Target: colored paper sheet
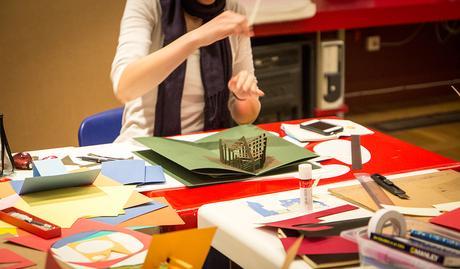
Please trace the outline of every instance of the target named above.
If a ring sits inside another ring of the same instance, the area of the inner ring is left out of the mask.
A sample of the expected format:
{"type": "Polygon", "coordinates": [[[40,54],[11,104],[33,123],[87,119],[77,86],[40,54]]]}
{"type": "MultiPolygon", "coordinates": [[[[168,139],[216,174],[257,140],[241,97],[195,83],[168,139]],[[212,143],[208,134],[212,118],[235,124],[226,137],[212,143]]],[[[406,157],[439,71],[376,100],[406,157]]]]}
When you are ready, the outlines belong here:
{"type": "MultiPolygon", "coordinates": [[[[347,140],[343,140],[333,140],[322,142],[318,144],[313,148],[315,152],[322,156],[330,156],[344,163],[351,165],[352,163],[351,152],[352,154],[351,146],[351,142],[347,140]]],[[[371,158],[371,153],[364,146],[360,146],[362,159],[362,164],[369,162],[371,158]]]]}
{"type": "Polygon", "coordinates": [[[49,176],[65,174],[67,170],[64,165],[60,159],[47,159],[45,160],[38,160],[33,162],[33,175],[34,177],[45,176],[49,176]]]}
{"type": "Polygon", "coordinates": [[[370,217],[366,217],[364,218],[350,219],[346,220],[323,223],[323,222],[320,223],[304,225],[303,228],[309,228],[312,230],[304,231],[298,231],[308,238],[332,236],[339,236],[342,231],[353,229],[365,226],[369,224],[370,217]],[[317,227],[329,227],[326,229],[313,230],[317,227]]]}
{"type": "Polygon", "coordinates": [[[123,208],[129,208],[152,202],[153,201],[152,198],[150,198],[136,191],[133,191],[127,202],[124,206],[123,208]]]}
{"type": "Polygon", "coordinates": [[[432,218],[431,217],[430,222],[447,228],[455,230],[459,232],[460,232],[460,208],[458,208],[452,211],[448,212],[447,212],[437,217],[432,218]]]}
{"type": "Polygon", "coordinates": [[[437,209],[435,208],[431,208],[411,207],[407,207],[390,205],[386,205],[382,204],[382,207],[386,208],[386,209],[398,211],[400,213],[404,215],[428,217],[438,216],[442,213],[437,209]]]}
{"type": "Polygon", "coordinates": [[[0,248],[0,268],[6,269],[10,269],[23,268],[31,266],[36,264],[34,262],[8,249],[2,248],[0,248]]]}
{"type": "Polygon", "coordinates": [[[123,233],[125,232],[102,230],[104,231],[98,231],[83,239],[78,238],[75,240],[70,241],[65,238],[58,241],[51,248],[52,253],[61,260],[69,263],[85,265],[92,268],[108,267],[118,262],[147,249],[146,244],[131,234],[123,233]],[[64,244],[60,244],[63,239],[67,242],[64,244]]]}
{"type": "Polygon", "coordinates": [[[436,204],[432,206],[441,211],[450,211],[454,210],[458,208],[460,208],[460,201],[455,201],[457,202],[446,203],[436,204]]]}
{"type": "Polygon", "coordinates": [[[191,268],[202,268],[205,260],[210,248],[211,243],[217,228],[215,226],[210,228],[184,230],[175,232],[160,234],[156,234],[152,236],[152,239],[143,268],[158,268],[161,263],[165,262],[169,258],[173,258],[182,261],[191,265],[191,268]]]}
{"type": "Polygon", "coordinates": [[[0,182],[0,199],[1,199],[14,194],[16,193],[12,186],[11,186],[10,182],[0,182]]]}
{"type": "Polygon", "coordinates": [[[265,226],[290,229],[302,231],[316,231],[327,230],[332,227],[326,225],[322,226],[320,225],[312,227],[308,227],[308,224],[315,224],[320,222],[320,218],[322,217],[340,213],[358,209],[358,207],[346,204],[346,205],[340,206],[325,210],[305,215],[285,220],[268,223],[265,224],[265,226]]]}
{"type": "Polygon", "coordinates": [[[144,244],[148,244],[150,240],[150,236],[133,231],[124,228],[103,223],[87,219],[82,218],[77,221],[71,228],[62,229],[62,235],[59,237],[51,239],[44,239],[34,235],[28,235],[24,236],[14,237],[7,238],[8,241],[20,245],[45,252],[49,250],[52,245],[56,242],[66,237],[74,235],[80,233],[91,231],[100,231],[104,230],[111,231],[117,231],[135,235],[140,238],[144,244]]]}
{"type": "MultiPolygon", "coordinates": [[[[6,238],[10,238],[11,236],[10,234],[6,234],[4,235],[0,235],[0,248],[5,248],[10,250],[14,252],[23,257],[26,257],[36,263],[36,266],[31,268],[48,268],[49,267],[45,267],[46,253],[33,249],[14,244],[12,244],[6,241],[6,238]]],[[[0,268],[2,268],[1,264],[0,268]]]]}
{"type": "Polygon", "coordinates": [[[145,179],[145,162],[142,160],[120,160],[116,161],[103,162],[101,166],[101,173],[106,176],[115,180],[123,184],[140,184],[144,183],[145,179]]]}
{"type": "MultiPolygon", "coordinates": [[[[151,237],[148,235],[122,228],[86,219],[80,219],[69,229],[63,229],[61,237],[50,239],[45,239],[38,237],[34,235],[23,236],[8,238],[8,241],[24,246],[46,252],[50,249],[52,245],[63,238],[74,235],[80,233],[90,231],[113,231],[127,234],[136,238],[144,245],[143,251],[148,247],[151,237]]],[[[91,266],[95,268],[105,268],[109,267],[113,264],[125,259],[126,258],[121,258],[123,259],[113,260],[109,262],[104,262],[92,263],[91,266]]],[[[86,265],[83,263],[76,263],[82,265],[86,265]]]]}
{"type": "MultiPolygon", "coordinates": [[[[8,234],[11,235],[15,235],[19,234],[17,232],[17,228],[13,227],[15,228],[0,228],[0,235],[8,234]]],[[[1,224],[0,222],[0,226],[4,223],[3,221],[1,224]]]]}
{"type": "Polygon", "coordinates": [[[69,228],[79,218],[85,217],[106,216],[116,216],[123,212],[123,208],[136,186],[99,187],[95,186],[86,186],[84,187],[79,187],[60,189],[50,191],[34,193],[23,196],[16,205],[16,207],[64,228],[69,228]]]}
{"type": "Polygon", "coordinates": [[[146,166],[145,169],[145,180],[144,184],[155,183],[162,183],[166,181],[164,174],[164,172],[161,166],[146,166]]]}
{"type": "Polygon", "coordinates": [[[294,171],[299,163],[316,156],[315,154],[305,149],[295,145],[252,125],[241,125],[212,135],[194,142],[179,141],[171,139],[155,137],[151,137],[135,138],[141,143],[152,149],[152,150],[137,152],[138,155],[152,164],[161,165],[166,173],[188,186],[195,186],[220,183],[244,179],[256,175],[266,175],[283,172],[294,171]],[[267,141],[266,162],[263,168],[255,172],[250,172],[226,165],[220,162],[219,149],[219,140],[236,140],[242,137],[254,137],[263,133],[267,134],[267,141]]]}
{"type": "MultiPolygon", "coordinates": [[[[358,248],[357,244],[353,242],[343,238],[339,236],[328,236],[330,237],[310,238],[304,238],[298,250],[297,254],[300,255],[334,254],[347,253],[358,253],[358,248]]],[[[293,245],[297,238],[295,237],[289,237],[285,238],[280,239],[283,245],[286,250],[293,245]]]]}
{"type": "Polygon", "coordinates": [[[31,178],[27,178],[23,181],[11,181],[11,184],[18,194],[22,195],[30,193],[45,191],[56,189],[90,185],[94,182],[96,178],[99,173],[99,170],[88,170],[86,171],[78,172],[62,174],[58,175],[46,176],[35,177],[31,178]]]}
{"type": "Polygon", "coordinates": [[[0,210],[2,210],[9,207],[13,207],[19,199],[20,197],[16,194],[14,194],[0,199],[0,210]]]}
{"type": "Polygon", "coordinates": [[[93,220],[115,225],[136,217],[159,209],[167,206],[168,205],[156,202],[151,202],[146,204],[133,207],[125,209],[125,213],[121,215],[117,216],[109,217],[100,217],[92,218],[93,220]]]}
{"type": "MultiPolygon", "coordinates": [[[[137,191],[133,191],[130,197],[126,203],[123,208],[128,208],[132,207],[151,202],[153,198],[150,198],[142,194],[137,191]]],[[[93,185],[100,187],[123,186],[122,184],[105,176],[100,173],[97,177],[93,185]]]]}
{"type": "Polygon", "coordinates": [[[168,205],[168,206],[160,209],[137,217],[126,221],[118,225],[123,227],[136,226],[143,226],[147,225],[152,226],[178,225],[184,224],[184,222],[176,212],[169,204],[164,197],[153,197],[152,199],[157,202],[163,203],[168,205]]]}

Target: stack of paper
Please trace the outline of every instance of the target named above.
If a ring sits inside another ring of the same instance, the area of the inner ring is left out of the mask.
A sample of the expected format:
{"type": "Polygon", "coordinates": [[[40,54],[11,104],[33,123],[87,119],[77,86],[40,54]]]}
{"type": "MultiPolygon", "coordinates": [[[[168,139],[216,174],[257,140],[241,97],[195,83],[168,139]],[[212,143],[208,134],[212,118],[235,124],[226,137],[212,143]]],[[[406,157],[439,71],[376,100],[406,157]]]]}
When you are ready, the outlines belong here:
{"type": "Polygon", "coordinates": [[[136,140],[153,150],[141,151],[137,152],[137,154],[152,164],[157,164],[162,166],[165,172],[188,186],[194,186],[212,184],[245,179],[254,176],[296,171],[298,164],[318,155],[297,146],[252,125],[243,125],[237,127],[231,128],[199,140],[194,142],[179,141],[165,138],[155,137],[149,137],[137,138],[136,140]],[[263,133],[267,135],[266,161],[264,167],[254,172],[250,172],[227,165],[220,162],[219,147],[219,140],[236,140],[242,137],[250,138],[258,136],[263,133]]]}

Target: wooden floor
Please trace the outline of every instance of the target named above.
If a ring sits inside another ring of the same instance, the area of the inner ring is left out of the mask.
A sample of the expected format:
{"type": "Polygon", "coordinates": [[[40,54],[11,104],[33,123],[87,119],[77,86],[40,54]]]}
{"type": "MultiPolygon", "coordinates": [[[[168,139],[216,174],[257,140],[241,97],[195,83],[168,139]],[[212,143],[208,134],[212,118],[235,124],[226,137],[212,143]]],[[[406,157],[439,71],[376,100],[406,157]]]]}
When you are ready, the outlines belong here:
{"type": "MultiPolygon", "coordinates": [[[[453,122],[446,124],[436,124],[417,128],[388,132],[386,133],[400,139],[447,157],[460,161],[460,122],[453,122]]],[[[362,124],[370,126],[374,123],[405,118],[436,114],[456,111],[460,111],[460,99],[457,100],[437,102],[426,104],[412,104],[408,107],[401,106],[401,104],[393,104],[389,106],[379,108],[375,108],[371,111],[364,108],[360,111],[352,114],[346,115],[346,118],[362,124]]]]}

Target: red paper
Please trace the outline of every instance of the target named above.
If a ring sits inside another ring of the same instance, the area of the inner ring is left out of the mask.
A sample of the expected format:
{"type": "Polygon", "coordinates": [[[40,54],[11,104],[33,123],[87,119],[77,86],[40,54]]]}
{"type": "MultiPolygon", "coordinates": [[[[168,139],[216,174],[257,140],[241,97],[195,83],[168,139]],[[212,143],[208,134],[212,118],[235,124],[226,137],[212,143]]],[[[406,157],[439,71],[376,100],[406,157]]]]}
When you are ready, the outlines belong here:
{"type": "MultiPolygon", "coordinates": [[[[356,253],[358,252],[358,248],[357,244],[353,242],[343,238],[339,236],[327,236],[329,237],[311,238],[304,238],[298,250],[297,254],[300,255],[331,254],[356,253]]],[[[282,243],[285,250],[287,251],[292,244],[297,240],[297,237],[288,237],[286,238],[282,238],[280,239],[282,243]]]]}
{"type": "Polygon", "coordinates": [[[329,209],[313,213],[302,216],[280,221],[273,222],[265,224],[265,226],[280,228],[284,228],[297,230],[308,231],[315,231],[329,229],[333,227],[328,226],[302,227],[299,225],[312,224],[318,223],[321,221],[319,218],[340,213],[357,209],[359,208],[350,204],[345,205],[329,209]]]}
{"type": "Polygon", "coordinates": [[[439,216],[430,219],[430,222],[451,229],[458,231],[460,231],[460,208],[457,208],[457,209],[447,212],[439,216]]]}
{"type": "MultiPolygon", "coordinates": [[[[66,229],[62,229],[62,235],[63,236],[47,240],[34,235],[30,235],[8,238],[7,240],[14,243],[45,252],[48,252],[52,245],[57,241],[65,237],[73,235],[78,233],[92,231],[97,231],[106,230],[126,233],[138,239],[144,244],[144,248],[140,251],[147,249],[150,243],[151,236],[124,228],[103,223],[83,218],[76,221],[71,228],[66,229]]],[[[91,263],[91,267],[96,268],[106,268],[129,257],[129,256],[118,259],[104,262],[91,263]]],[[[75,263],[78,264],[85,265],[89,265],[89,263],[75,263]]]]}
{"type": "Polygon", "coordinates": [[[8,249],[0,249],[0,268],[5,269],[12,269],[23,268],[31,266],[37,264],[33,262],[8,249]],[[11,264],[7,266],[3,266],[6,264],[11,264]]]}

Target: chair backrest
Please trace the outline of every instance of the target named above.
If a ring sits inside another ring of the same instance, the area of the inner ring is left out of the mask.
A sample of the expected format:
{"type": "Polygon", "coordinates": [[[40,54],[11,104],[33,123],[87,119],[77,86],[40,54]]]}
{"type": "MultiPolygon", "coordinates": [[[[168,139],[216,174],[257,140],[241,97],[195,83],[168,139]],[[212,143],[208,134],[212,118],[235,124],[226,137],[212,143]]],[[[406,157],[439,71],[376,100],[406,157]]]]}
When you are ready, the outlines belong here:
{"type": "Polygon", "coordinates": [[[122,120],[123,107],[105,111],[88,117],[83,120],[80,126],[78,133],[79,146],[86,146],[109,143],[113,142],[117,138],[120,133],[122,120]]]}

